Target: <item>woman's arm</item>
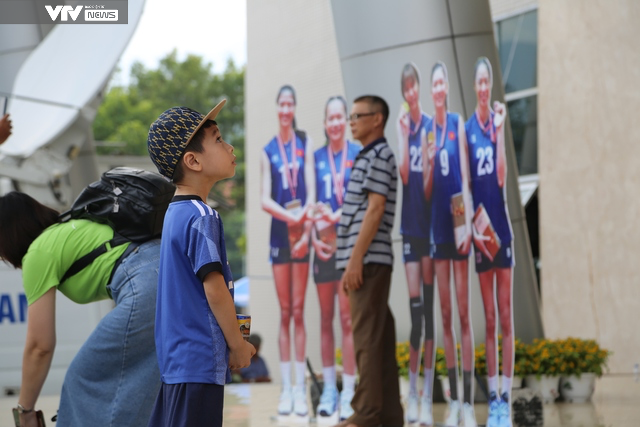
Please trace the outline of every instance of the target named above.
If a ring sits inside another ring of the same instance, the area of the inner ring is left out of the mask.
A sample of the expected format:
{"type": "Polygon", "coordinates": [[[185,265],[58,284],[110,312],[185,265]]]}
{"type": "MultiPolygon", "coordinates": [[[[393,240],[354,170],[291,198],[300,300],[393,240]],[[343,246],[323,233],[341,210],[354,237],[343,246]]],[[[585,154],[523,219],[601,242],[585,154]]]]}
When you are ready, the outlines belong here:
{"type": "Polygon", "coordinates": [[[473,205],[470,188],[470,175],[468,157],[468,152],[465,126],[461,116],[459,116],[458,127],[458,138],[460,158],[461,179],[463,198],[465,206],[465,219],[467,231],[467,235],[464,242],[458,252],[465,254],[468,253],[472,236],[472,232],[471,225],[473,213],[473,205]]]}
{"type": "Polygon", "coordinates": [[[291,253],[294,258],[305,257],[309,249],[308,247],[310,235],[313,224],[312,220],[309,217],[315,205],[315,193],[314,168],[310,154],[312,143],[311,139],[307,135],[304,163],[304,173],[306,189],[306,201],[303,207],[300,220],[304,221],[303,224],[303,232],[301,238],[294,246],[291,253]]]}
{"type": "Polygon", "coordinates": [[[408,184],[410,165],[408,141],[409,129],[410,124],[409,121],[409,113],[401,106],[397,122],[398,148],[398,168],[399,174],[404,185],[408,184]]]}
{"type": "Polygon", "coordinates": [[[507,111],[505,105],[496,101],[494,104],[494,110],[496,113],[501,115],[499,126],[496,126],[497,156],[496,164],[497,162],[496,174],[499,187],[503,187],[505,183],[507,171],[506,156],[505,138],[504,125],[506,118],[507,111]]]}
{"type": "Polygon", "coordinates": [[[304,173],[306,189],[306,202],[304,206],[304,218],[308,215],[310,210],[315,206],[316,196],[315,191],[316,193],[314,170],[314,161],[311,148],[313,145],[311,138],[307,135],[304,163],[304,173]]]}
{"type": "Polygon", "coordinates": [[[422,127],[421,134],[421,145],[423,153],[422,157],[423,167],[423,176],[425,199],[430,201],[433,187],[433,171],[435,160],[435,143],[430,144],[428,143],[426,130],[422,127]]]}
{"type": "Polygon", "coordinates": [[[56,343],[55,322],[55,299],[56,287],[48,290],[45,294],[30,305],[28,309],[27,322],[27,336],[23,355],[22,374],[22,381],[19,398],[19,402],[25,409],[33,409],[49,371],[56,343]]]}

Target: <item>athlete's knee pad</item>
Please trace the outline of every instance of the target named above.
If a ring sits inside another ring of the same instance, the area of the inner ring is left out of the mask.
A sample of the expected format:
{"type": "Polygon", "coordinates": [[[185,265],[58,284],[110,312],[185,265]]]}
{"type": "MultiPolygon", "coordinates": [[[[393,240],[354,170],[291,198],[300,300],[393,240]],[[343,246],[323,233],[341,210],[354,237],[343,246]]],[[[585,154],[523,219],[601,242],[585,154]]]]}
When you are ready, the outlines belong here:
{"type": "Polygon", "coordinates": [[[410,298],[410,308],[411,320],[412,324],[410,336],[410,344],[413,349],[418,349],[420,345],[420,340],[422,332],[422,316],[423,306],[420,297],[410,298]]]}
{"type": "Polygon", "coordinates": [[[434,331],[435,327],[434,320],[434,285],[423,285],[423,301],[425,325],[425,340],[434,340],[434,331]]]}

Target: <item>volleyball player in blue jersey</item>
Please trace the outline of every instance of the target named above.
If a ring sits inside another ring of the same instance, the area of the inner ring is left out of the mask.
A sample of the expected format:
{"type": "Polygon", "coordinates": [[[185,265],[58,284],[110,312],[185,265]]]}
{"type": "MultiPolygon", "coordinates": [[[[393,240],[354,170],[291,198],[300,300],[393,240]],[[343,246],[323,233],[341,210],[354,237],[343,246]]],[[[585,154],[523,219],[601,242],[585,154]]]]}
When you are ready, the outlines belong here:
{"type": "Polygon", "coordinates": [[[512,426],[510,406],[514,358],[514,345],[512,299],[513,235],[506,203],[506,176],[507,172],[504,127],[506,112],[505,105],[496,101],[492,112],[490,104],[493,79],[491,64],[485,56],[476,61],[474,85],[477,99],[477,104],[474,115],[467,121],[466,126],[472,196],[477,219],[474,222],[473,234],[475,262],[480,284],[486,320],[486,351],[489,389],[490,393],[488,427],[508,427],[512,426]],[[496,314],[499,318],[502,332],[502,373],[501,394],[498,389],[498,355],[496,314]],[[483,227],[490,223],[493,232],[484,233],[476,228],[475,223],[483,227]],[[496,295],[498,312],[496,312],[496,295]]]}
{"type": "Polygon", "coordinates": [[[339,418],[343,421],[353,414],[351,403],[355,388],[356,364],[353,343],[349,298],[339,284],[343,272],[335,269],[336,227],[340,219],[345,191],[356,156],[362,148],[359,144],[347,141],[345,133],[347,120],[347,106],[343,96],[330,97],[326,104],[324,124],[328,144],[315,151],[314,156],[317,204],[314,212],[315,226],[312,230],[312,241],[315,252],[313,266],[313,275],[316,282],[321,315],[321,349],[324,385],[317,412],[322,417],[332,416],[339,407],[339,418]],[[336,383],[335,346],[333,323],[336,294],[338,298],[342,336],[343,387],[338,400],[338,392],[336,383]]]}
{"type": "Polygon", "coordinates": [[[445,422],[446,426],[458,426],[461,414],[467,427],[476,425],[473,404],[474,341],[471,325],[468,279],[468,258],[471,241],[471,201],[469,187],[469,178],[464,122],[460,115],[448,112],[448,96],[449,84],[446,66],[441,62],[436,62],[431,71],[431,85],[435,114],[428,127],[425,165],[425,194],[432,206],[431,225],[431,255],[434,261],[442,314],[445,352],[451,391],[449,413],[445,422]],[[453,267],[455,289],[462,335],[461,342],[462,351],[464,404],[459,402],[456,340],[454,331],[450,281],[451,263],[453,267]]]}
{"type": "Polygon", "coordinates": [[[407,404],[407,422],[413,423],[419,420],[422,425],[433,425],[432,408],[432,395],[434,375],[435,350],[434,341],[435,333],[434,310],[433,304],[434,298],[434,268],[430,253],[431,205],[425,198],[423,168],[423,146],[426,142],[427,125],[432,118],[423,112],[419,99],[420,77],[417,67],[412,63],[407,63],[403,68],[401,78],[401,91],[405,101],[401,107],[397,123],[398,137],[398,167],[403,186],[403,199],[401,221],[401,233],[403,237],[403,256],[408,287],[411,322],[409,372],[410,386],[407,404]],[[424,383],[421,408],[418,412],[420,398],[417,388],[417,380],[420,369],[420,344],[422,336],[423,316],[425,325],[424,352],[424,383]]]}
{"type": "Polygon", "coordinates": [[[305,382],[306,360],[306,334],[304,322],[304,305],[308,277],[309,255],[309,236],[312,222],[306,217],[315,199],[313,184],[313,167],[309,158],[311,142],[303,132],[297,130],[295,124],[296,97],[294,89],[288,85],[280,87],[277,98],[277,108],[279,123],[279,132],[265,147],[262,154],[262,192],[261,196],[262,208],[273,216],[271,225],[270,252],[274,279],[281,312],[280,321],[279,344],[283,387],[279,402],[278,411],[280,415],[289,415],[292,411],[299,415],[304,416],[308,414],[305,382]],[[296,386],[292,391],[291,382],[291,348],[290,325],[292,318],[294,323],[294,334],[296,386]]]}

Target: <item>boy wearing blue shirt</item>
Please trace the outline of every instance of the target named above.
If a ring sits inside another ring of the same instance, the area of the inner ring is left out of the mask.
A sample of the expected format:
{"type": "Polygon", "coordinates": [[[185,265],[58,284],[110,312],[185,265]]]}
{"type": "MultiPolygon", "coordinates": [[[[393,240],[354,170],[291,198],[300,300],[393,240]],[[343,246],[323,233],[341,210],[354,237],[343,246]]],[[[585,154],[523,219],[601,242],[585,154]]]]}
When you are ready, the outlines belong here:
{"type": "Polygon", "coordinates": [[[227,259],[222,222],[217,212],[204,203],[215,182],[234,176],[236,167],[234,149],[223,140],[215,118],[227,100],[223,100],[206,116],[185,107],[175,107],[163,112],[150,128],[148,138],[148,149],[151,159],[161,174],[174,182],[178,188],[165,216],[161,243],[155,330],[156,348],[162,383],[148,427],[205,426],[222,426],[224,384],[231,381],[230,369],[239,369],[248,366],[255,351],[254,347],[243,339],[237,323],[233,297],[233,280],[227,259]]]}

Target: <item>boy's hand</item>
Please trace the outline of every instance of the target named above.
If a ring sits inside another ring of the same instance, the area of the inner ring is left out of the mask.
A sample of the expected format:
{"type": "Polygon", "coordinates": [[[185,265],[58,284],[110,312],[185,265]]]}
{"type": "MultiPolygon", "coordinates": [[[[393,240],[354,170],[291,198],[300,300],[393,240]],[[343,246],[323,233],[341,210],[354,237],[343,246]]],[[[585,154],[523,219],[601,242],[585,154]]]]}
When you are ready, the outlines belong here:
{"type": "Polygon", "coordinates": [[[248,367],[251,363],[251,359],[256,351],[253,345],[248,342],[243,340],[241,345],[236,348],[230,348],[229,359],[229,369],[234,370],[248,367]]]}

